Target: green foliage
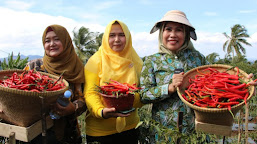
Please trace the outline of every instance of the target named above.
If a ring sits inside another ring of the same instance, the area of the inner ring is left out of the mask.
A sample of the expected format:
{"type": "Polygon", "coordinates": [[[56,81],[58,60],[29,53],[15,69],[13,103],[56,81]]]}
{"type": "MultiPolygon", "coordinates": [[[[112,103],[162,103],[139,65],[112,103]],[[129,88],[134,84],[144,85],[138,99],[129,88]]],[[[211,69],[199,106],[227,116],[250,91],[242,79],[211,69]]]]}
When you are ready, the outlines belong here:
{"type": "Polygon", "coordinates": [[[73,31],[74,36],[73,41],[75,43],[77,55],[79,56],[79,58],[83,61],[84,65],[87,61],[98,49],[100,47],[103,34],[104,33],[99,34],[98,32],[90,32],[89,28],[86,28],[82,26],[78,31],[75,31],[75,28],[73,31]]]}
{"type": "Polygon", "coordinates": [[[85,112],[79,116],[78,119],[78,124],[81,132],[82,138],[82,143],[86,143],[86,122],[85,121],[86,117],[86,113],[88,112],[85,112]]]}
{"type": "Polygon", "coordinates": [[[225,33],[225,32],[223,33],[224,35],[227,39],[228,40],[224,43],[223,48],[224,51],[227,51],[227,54],[233,53],[232,54],[234,58],[234,53],[238,54],[237,55],[237,56],[244,55],[246,53],[245,48],[241,45],[244,44],[250,46],[251,46],[251,44],[247,42],[248,41],[244,38],[249,38],[249,36],[245,27],[241,25],[237,24],[231,28],[231,34],[230,36],[225,33]]]}
{"type": "Polygon", "coordinates": [[[18,53],[18,55],[16,59],[13,58],[13,51],[10,55],[9,53],[8,60],[7,62],[5,58],[4,59],[4,60],[1,64],[1,66],[3,70],[12,69],[23,69],[26,65],[28,61],[29,57],[24,58],[26,59],[21,59],[20,57],[20,53],[18,53]]]}
{"type": "Polygon", "coordinates": [[[206,56],[206,60],[211,64],[213,64],[217,61],[217,57],[219,57],[219,54],[214,52],[215,53],[212,53],[206,56]]]}
{"type": "Polygon", "coordinates": [[[155,143],[157,144],[176,143],[178,138],[180,138],[181,143],[190,144],[199,144],[216,143],[217,137],[214,135],[208,135],[204,133],[200,132],[193,132],[189,134],[191,135],[180,133],[178,129],[174,125],[175,129],[168,128],[162,125],[151,118],[151,109],[152,105],[148,104],[139,109],[139,115],[142,123],[141,124],[139,128],[140,130],[140,135],[139,139],[140,143],[144,144],[148,144],[153,137],[149,136],[149,134],[157,133],[160,137],[161,135],[163,139],[155,143]]]}

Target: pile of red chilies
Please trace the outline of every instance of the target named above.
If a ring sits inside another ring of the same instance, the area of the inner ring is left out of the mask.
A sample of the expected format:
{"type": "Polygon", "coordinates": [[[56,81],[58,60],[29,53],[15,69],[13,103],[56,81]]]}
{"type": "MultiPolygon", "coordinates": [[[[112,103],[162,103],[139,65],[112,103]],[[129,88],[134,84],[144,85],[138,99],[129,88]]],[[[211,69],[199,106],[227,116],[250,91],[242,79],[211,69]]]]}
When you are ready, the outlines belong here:
{"type": "Polygon", "coordinates": [[[248,89],[247,88],[249,85],[245,83],[241,82],[241,80],[239,76],[239,70],[236,66],[237,72],[234,76],[226,72],[220,72],[217,70],[213,68],[207,68],[202,71],[208,71],[207,73],[203,73],[198,70],[196,71],[200,74],[194,76],[194,78],[190,79],[189,80],[190,85],[188,87],[185,91],[185,94],[181,95],[185,98],[184,99],[191,103],[200,107],[211,108],[227,108],[231,113],[231,107],[240,103],[244,101],[246,104],[246,101],[249,95],[248,89]]]}
{"type": "Polygon", "coordinates": [[[21,90],[33,92],[55,91],[58,90],[59,90],[65,87],[65,85],[62,81],[58,82],[55,80],[46,75],[44,75],[33,69],[32,70],[26,71],[20,74],[17,74],[17,72],[15,72],[10,76],[5,76],[8,77],[8,78],[4,80],[0,80],[0,85],[5,87],[18,89],[21,90]]]}
{"type": "Polygon", "coordinates": [[[117,96],[121,95],[130,94],[128,93],[134,94],[134,92],[135,92],[141,89],[142,88],[136,87],[136,84],[121,83],[117,81],[113,80],[110,80],[110,82],[106,82],[106,85],[100,86],[98,86],[98,91],[103,94],[117,96]]]}

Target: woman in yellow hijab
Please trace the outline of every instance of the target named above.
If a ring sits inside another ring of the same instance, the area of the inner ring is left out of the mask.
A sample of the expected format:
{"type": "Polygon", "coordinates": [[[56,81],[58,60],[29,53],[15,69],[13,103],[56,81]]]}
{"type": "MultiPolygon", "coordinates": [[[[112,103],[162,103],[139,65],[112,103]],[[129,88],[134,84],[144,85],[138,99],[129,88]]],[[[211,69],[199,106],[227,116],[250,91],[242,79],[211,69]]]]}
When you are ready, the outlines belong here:
{"type": "Polygon", "coordinates": [[[142,66],[142,61],[132,46],[132,40],[130,32],[127,26],[123,22],[115,20],[108,24],[105,30],[102,40],[102,44],[98,51],[91,57],[85,66],[84,70],[85,72],[85,98],[88,108],[90,112],[86,119],[86,125],[87,142],[97,142],[102,144],[106,143],[121,143],[138,144],[138,129],[135,129],[139,121],[139,118],[137,108],[141,107],[142,105],[139,94],[136,94],[133,106],[136,110],[128,114],[124,114],[116,112],[115,108],[108,108],[104,105],[100,95],[95,91],[96,85],[101,86],[110,81],[110,79],[115,80],[122,83],[137,84],[137,86],[139,82],[139,78],[142,66]]]}
{"type": "MultiPolygon", "coordinates": [[[[83,94],[82,90],[85,79],[84,78],[84,73],[83,64],[76,54],[72,42],[71,38],[67,30],[63,26],[59,25],[49,25],[44,31],[42,38],[42,40],[45,52],[43,59],[38,59],[30,61],[25,68],[26,70],[33,69],[50,73],[56,75],[61,75],[63,72],[63,78],[69,82],[69,86],[73,93],[71,97],[69,105],[67,107],[63,107],[57,103],[56,104],[53,109],[58,115],[63,116],[59,119],[54,120],[54,126],[47,131],[47,143],[70,143],[74,144],[81,143],[82,141],[76,117],[78,116],[86,110],[86,105],[84,101],[83,94]]],[[[40,136],[36,138],[30,143],[39,143],[42,141],[40,136]]]]}

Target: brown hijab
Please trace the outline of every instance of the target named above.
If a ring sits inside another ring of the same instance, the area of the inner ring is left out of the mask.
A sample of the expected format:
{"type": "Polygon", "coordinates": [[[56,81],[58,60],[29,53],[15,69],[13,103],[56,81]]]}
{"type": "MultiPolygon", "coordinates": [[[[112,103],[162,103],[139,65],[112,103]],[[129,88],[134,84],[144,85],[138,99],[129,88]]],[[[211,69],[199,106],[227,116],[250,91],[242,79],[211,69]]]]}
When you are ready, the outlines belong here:
{"type": "Polygon", "coordinates": [[[71,38],[67,30],[63,26],[57,25],[49,25],[45,30],[42,37],[43,46],[44,46],[46,34],[50,28],[54,31],[59,38],[62,43],[63,47],[63,52],[59,55],[56,57],[52,57],[48,56],[45,52],[43,59],[43,65],[46,70],[50,73],[59,75],[64,72],[63,76],[66,81],[73,83],[84,83],[84,73],[83,64],[75,52],[75,50],[73,46],[71,38]]]}

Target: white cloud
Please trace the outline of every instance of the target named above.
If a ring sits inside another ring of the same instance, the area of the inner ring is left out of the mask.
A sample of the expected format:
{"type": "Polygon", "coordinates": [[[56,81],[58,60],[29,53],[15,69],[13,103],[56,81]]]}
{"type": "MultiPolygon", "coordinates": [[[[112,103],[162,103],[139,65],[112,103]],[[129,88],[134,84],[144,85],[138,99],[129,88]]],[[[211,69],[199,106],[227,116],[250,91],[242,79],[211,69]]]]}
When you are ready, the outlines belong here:
{"type": "MultiPolygon", "coordinates": [[[[72,32],[75,27],[78,28],[84,26],[95,32],[104,32],[105,26],[100,25],[96,23],[89,21],[82,23],[69,18],[64,17],[60,16],[52,16],[40,13],[33,13],[26,11],[17,11],[1,7],[0,8],[0,17],[1,21],[0,34],[0,58],[9,56],[7,53],[11,53],[13,51],[16,56],[20,52],[24,55],[43,55],[44,53],[43,47],[41,39],[43,31],[48,25],[55,24],[59,24],[67,28],[71,36],[73,36],[72,32]]],[[[206,56],[211,53],[215,52],[219,54],[220,58],[224,58],[225,52],[223,52],[223,45],[226,39],[222,33],[210,33],[202,31],[197,32],[198,40],[193,42],[196,49],[206,56]]],[[[158,32],[151,34],[148,32],[136,32],[131,31],[132,36],[133,46],[138,53],[140,57],[150,55],[158,52],[158,32]]],[[[253,33],[248,41],[248,42],[252,44],[252,47],[246,47],[247,57],[256,59],[257,37],[257,33],[253,33]]]]}
{"type": "Polygon", "coordinates": [[[193,43],[195,48],[204,55],[206,56],[214,52],[219,54],[220,58],[223,58],[225,54],[223,51],[223,44],[225,41],[225,37],[220,33],[212,33],[200,31],[201,32],[197,32],[197,41],[192,40],[193,43]]]}
{"type": "Polygon", "coordinates": [[[225,41],[225,36],[221,33],[211,33],[205,32],[199,31],[201,32],[197,32],[198,41],[197,39],[196,43],[208,42],[213,43],[224,43],[225,41]]]}
{"type": "Polygon", "coordinates": [[[249,43],[257,43],[257,32],[253,34],[252,34],[248,40],[249,43]]]}
{"type": "Polygon", "coordinates": [[[73,34],[72,32],[75,27],[81,27],[82,25],[88,28],[92,31],[96,31],[100,32],[103,31],[104,27],[98,24],[88,23],[84,24],[65,17],[59,16],[50,16],[45,14],[39,13],[33,13],[25,11],[17,11],[5,8],[0,7],[0,15],[1,23],[0,32],[1,30],[0,37],[0,57],[7,57],[9,53],[14,52],[14,55],[17,55],[19,52],[24,55],[43,55],[44,53],[42,42],[42,36],[44,29],[48,26],[52,24],[59,24],[65,27],[69,32],[72,38],[73,34]]]}
{"type": "MultiPolygon", "coordinates": [[[[215,52],[219,54],[220,58],[224,58],[225,54],[226,54],[223,50],[223,45],[227,39],[220,33],[213,33],[199,32],[197,33],[198,39],[196,42],[194,40],[193,42],[196,49],[206,56],[211,53],[215,52]]],[[[248,42],[252,44],[252,47],[244,45],[242,46],[244,46],[246,50],[246,54],[247,58],[256,60],[257,39],[257,33],[253,33],[255,34],[251,35],[251,38],[247,39],[248,42]]]]}
{"type": "Polygon", "coordinates": [[[5,1],[6,6],[13,9],[20,10],[26,10],[30,8],[33,4],[34,3],[28,3],[23,1],[15,0],[11,0],[9,1],[5,1]]]}
{"type": "Polygon", "coordinates": [[[84,14],[80,14],[82,19],[97,19],[101,17],[99,14],[87,13],[82,13],[84,14]]]}
{"type": "Polygon", "coordinates": [[[249,39],[246,40],[253,46],[246,46],[246,53],[247,57],[253,60],[257,60],[256,54],[257,48],[257,32],[253,34],[252,34],[249,39]]]}
{"type": "Polygon", "coordinates": [[[247,14],[256,12],[256,10],[240,10],[239,13],[243,13],[247,14]]]}
{"type": "Polygon", "coordinates": [[[153,54],[158,52],[158,32],[154,33],[155,34],[150,34],[146,32],[141,32],[137,33],[131,32],[133,44],[134,49],[135,49],[140,57],[142,57],[153,54]]]}

